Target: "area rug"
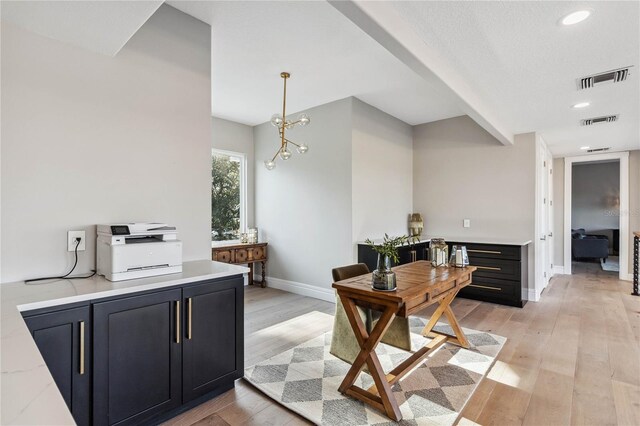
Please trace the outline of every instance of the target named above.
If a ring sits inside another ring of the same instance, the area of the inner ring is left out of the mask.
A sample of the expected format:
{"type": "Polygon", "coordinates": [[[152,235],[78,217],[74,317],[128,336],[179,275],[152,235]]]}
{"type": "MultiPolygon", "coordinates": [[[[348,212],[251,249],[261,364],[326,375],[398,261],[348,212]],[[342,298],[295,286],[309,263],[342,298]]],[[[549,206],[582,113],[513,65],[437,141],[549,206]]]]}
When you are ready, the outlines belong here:
{"type": "MultiPolygon", "coordinates": [[[[337,390],[349,368],[349,364],[329,354],[331,336],[329,332],[255,365],[245,369],[245,379],[274,400],[318,425],[387,425],[395,423],[381,413],[357,400],[344,396],[337,390]]],[[[399,406],[404,420],[399,424],[414,425],[452,425],[484,376],[488,374],[506,340],[503,336],[463,328],[471,346],[468,350],[448,343],[440,347],[412,372],[391,388],[399,406]]],[[[376,351],[386,373],[409,356],[408,352],[380,343],[376,351]]],[[[411,318],[412,346],[415,350],[431,340],[419,335],[427,321],[420,318],[411,318]]],[[[355,384],[365,389],[374,383],[370,375],[362,372],[355,384]]],[[[438,324],[434,329],[449,334],[453,333],[448,325],[438,324]]]]}
{"type": "Polygon", "coordinates": [[[619,257],[617,256],[609,256],[605,263],[602,259],[601,262],[602,271],[619,272],[619,257]]]}

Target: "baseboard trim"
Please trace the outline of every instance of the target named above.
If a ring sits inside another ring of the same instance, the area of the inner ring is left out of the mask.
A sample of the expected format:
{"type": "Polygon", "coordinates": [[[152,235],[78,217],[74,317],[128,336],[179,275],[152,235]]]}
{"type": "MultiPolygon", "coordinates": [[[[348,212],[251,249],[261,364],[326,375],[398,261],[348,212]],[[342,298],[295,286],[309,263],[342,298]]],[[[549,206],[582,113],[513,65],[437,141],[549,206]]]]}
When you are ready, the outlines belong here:
{"type": "Polygon", "coordinates": [[[628,274],[626,275],[627,276],[623,275],[622,279],[626,281],[633,281],[633,274],[628,274]]]}
{"type": "Polygon", "coordinates": [[[559,274],[565,274],[564,270],[564,266],[562,265],[554,265],[553,268],[553,273],[554,275],[559,274]]]}
{"type": "Polygon", "coordinates": [[[528,301],[534,301],[536,302],[540,300],[540,296],[538,294],[536,297],[536,293],[535,289],[528,289],[527,298],[528,301]]]}
{"type": "Polygon", "coordinates": [[[268,288],[269,287],[274,288],[292,293],[310,297],[333,303],[335,303],[335,294],[333,289],[329,288],[323,288],[307,284],[271,277],[266,278],[268,288]]]}

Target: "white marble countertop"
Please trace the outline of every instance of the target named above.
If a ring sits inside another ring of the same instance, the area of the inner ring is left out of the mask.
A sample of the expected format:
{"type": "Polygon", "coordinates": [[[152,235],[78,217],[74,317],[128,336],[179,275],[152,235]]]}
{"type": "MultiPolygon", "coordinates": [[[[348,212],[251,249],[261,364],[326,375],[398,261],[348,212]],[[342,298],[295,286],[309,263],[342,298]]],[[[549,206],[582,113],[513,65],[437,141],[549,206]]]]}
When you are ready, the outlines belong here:
{"type": "Polygon", "coordinates": [[[199,280],[211,279],[249,273],[249,268],[241,266],[204,260],[200,261],[183,262],[183,273],[116,282],[110,282],[100,275],[87,279],[45,281],[29,284],[22,282],[0,284],[0,310],[1,314],[0,337],[1,380],[0,395],[0,424],[5,425],[21,424],[40,425],[74,425],[74,421],[43,360],[22,317],[21,312],[47,307],[92,300],[143,291],[181,285],[199,280]]]}
{"type": "MultiPolygon", "coordinates": [[[[438,235],[434,236],[430,236],[420,235],[418,243],[428,242],[433,238],[442,238],[447,242],[460,242],[482,244],[508,245],[521,246],[530,244],[533,241],[525,239],[513,239],[489,237],[455,237],[438,235]]],[[[381,244],[384,239],[373,239],[374,244],[381,244]]],[[[365,244],[364,240],[356,243],[359,244],[365,244]]]]}

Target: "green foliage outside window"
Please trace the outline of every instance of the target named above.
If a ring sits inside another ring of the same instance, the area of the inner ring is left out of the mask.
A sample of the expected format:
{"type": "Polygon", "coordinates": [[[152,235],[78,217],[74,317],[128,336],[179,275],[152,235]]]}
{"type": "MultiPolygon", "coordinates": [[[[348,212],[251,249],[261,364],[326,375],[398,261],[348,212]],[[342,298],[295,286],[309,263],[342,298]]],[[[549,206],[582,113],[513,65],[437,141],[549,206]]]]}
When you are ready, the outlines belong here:
{"type": "Polygon", "coordinates": [[[212,217],[211,222],[212,240],[217,241],[237,239],[240,226],[240,161],[234,161],[228,156],[214,154],[212,157],[212,187],[211,191],[212,199],[212,217]]]}

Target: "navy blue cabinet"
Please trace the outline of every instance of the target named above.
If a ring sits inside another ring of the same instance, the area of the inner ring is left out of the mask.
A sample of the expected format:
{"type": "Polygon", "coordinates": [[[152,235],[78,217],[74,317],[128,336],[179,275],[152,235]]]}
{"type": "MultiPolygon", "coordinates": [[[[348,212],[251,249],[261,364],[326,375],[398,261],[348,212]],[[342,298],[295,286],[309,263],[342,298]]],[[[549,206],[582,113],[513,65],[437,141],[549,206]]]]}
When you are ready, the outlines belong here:
{"type": "Polygon", "coordinates": [[[244,336],[243,278],[239,275],[235,277],[189,283],[166,290],[150,291],[88,302],[82,307],[57,308],[24,314],[25,320],[43,357],[78,425],[124,425],[155,424],[232,388],[235,380],[243,376],[244,336]]]}
{"type": "Polygon", "coordinates": [[[214,285],[207,283],[184,288],[183,293],[185,309],[185,328],[183,348],[183,402],[187,402],[211,392],[221,393],[231,388],[234,380],[243,376],[244,350],[242,343],[244,331],[243,281],[239,279],[218,282],[214,285]]]}
{"type": "Polygon", "coordinates": [[[138,424],[161,413],[168,411],[181,405],[181,375],[182,359],[180,313],[182,294],[180,289],[165,291],[93,304],[94,323],[94,425],[129,425],[138,424]]]}
{"type": "Polygon", "coordinates": [[[76,423],[81,426],[91,424],[91,332],[90,307],[87,306],[30,316],[25,313],[25,321],[44,360],[54,380],[73,416],[76,423]]]}

